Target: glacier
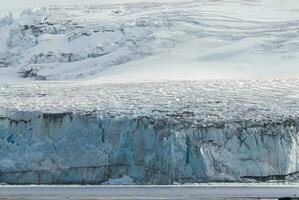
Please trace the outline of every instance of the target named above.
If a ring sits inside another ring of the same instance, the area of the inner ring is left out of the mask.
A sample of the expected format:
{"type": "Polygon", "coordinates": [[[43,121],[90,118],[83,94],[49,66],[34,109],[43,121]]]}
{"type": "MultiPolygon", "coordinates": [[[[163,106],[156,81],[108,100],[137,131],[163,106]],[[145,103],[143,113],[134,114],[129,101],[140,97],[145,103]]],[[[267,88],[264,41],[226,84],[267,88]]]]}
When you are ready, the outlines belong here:
{"type": "Polygon", "coordinates": [[[273,0],[245,1],[241,0],[231,1],[224,0],[218,1],[206,0],[202,1],[182,0],[158,2],[154,0],[150,1],[142,1],[131,0],[124,2],[113,0],[110,4],[105,1],[95,1],[92,5],[86,1],[75,4],[71,0],[52,4],[48,1],[35,4],[40,6],[30,8],[31,2],[19,15],[12,7],[12,12],[0,19],[0,81],[8,76],[23,80],[75,80],[79,79],[112,80],[165,80],[182,79],[186,80],[240,78],[250,79],[257,78],[266,78],[299,77],[297,66],[299,56],[298,51],[299,32],[298,13],[298,3],[292,0],[273,0]]]}
{"type": "Polygon", "coordinates": [[[194,124],[190,121],[179,120],[174,117],[163,119],[157,119],[149,117],[108,116],[75,115],[66,113],[52,114],[28,113],[18,113],[2,118],[0,123],[1,143],[0,181],[13,184],[88,184],[97,184],[102,183],[112,178],[118,178],[126,175],[134,179],[136,183],[163,184],[198,182],[243,182],[251,179],[260,181],[277,180],[297,180],[299,148],[298,120],[289,120],[282,123],[248,127],[240,124],[227,124],[223,126],[202,127],[194,124]]]}
{"type": "Polygon", "coordinates": [[[17,84],[1,86],[0,99],[0,182],[16,184],[104,184],[114,179],[121,180],[125,177],[137,184],[158,184],[215,182],[293,181],[298,182],[299,131],[298,100],[299,81],[295,80],[269,80],[267,81],[186,81],[115,84],[87,84],[63,83],[31,83],[21,87],[17,84]],[[156,92],[154,96],[150,91],[156,92]],[[279,99],[283,95],[283,100],[279,99]]]}
{"type": "Polygon", "coordinates": [[[42,1],[31,0],[15,8],[16,0],[12,0],[13,8],[6,2],[1,4],[0,14],[9,13],[0,18],[0,183],[19,184],[171,184],[225,182],[266,182],[277,181],[298,182],[299,124],[299,81],[298,77],[299,39],[298,3],[294,0],[261,0],[255,1],[201,0],[152,1],[143,0],[83,1],[42,1]]]}

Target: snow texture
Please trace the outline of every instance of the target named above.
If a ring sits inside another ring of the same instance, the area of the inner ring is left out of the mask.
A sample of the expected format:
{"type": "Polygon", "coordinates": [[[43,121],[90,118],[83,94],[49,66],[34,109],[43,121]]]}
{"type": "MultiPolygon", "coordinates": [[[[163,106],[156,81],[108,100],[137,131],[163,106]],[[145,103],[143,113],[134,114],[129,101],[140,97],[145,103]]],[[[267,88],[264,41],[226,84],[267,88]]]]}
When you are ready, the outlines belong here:
{"type": "Polygon", "coordinates": [[[2,84],[0,87],[0,109],[12,111],[26,111],[46,113],[108,113],[112,115],[131,115],[136,116],[149,115],[166,116],[170,114],[176,115],[176,113],[195,119],[203,124],[237,121],[247,121],[258,122],[269,121],[278,122],[290,118],[296,118],[299,114],[298,104],[299,84],[298,79],[270,79],[268,80],[244,80],[184,81],[147,82],[125,83],[106,83],[100,84],[96,83],[74,82],[42,82],[17,84],[2,84]]]}
{"type": "Polygon", "coordinates": [[[258,1],[208,1],[188,1],[142,2],[130,1],[126,3],[108,2],[80,5],[73,5],[68,2],[64,5],[51,5],[45,4],[46,7],[30,8],[22,12],[20,16],[9,14],[0,20],[0,67],[3,75],[10,73],[12,67],[15,74],[27,79],[48,80],[82,79],[120,80],[187,79],[285,77],[298,77],[298,44],[299,34],[298,11],[299,5],[297,1],[264,0],[258,1]]]}

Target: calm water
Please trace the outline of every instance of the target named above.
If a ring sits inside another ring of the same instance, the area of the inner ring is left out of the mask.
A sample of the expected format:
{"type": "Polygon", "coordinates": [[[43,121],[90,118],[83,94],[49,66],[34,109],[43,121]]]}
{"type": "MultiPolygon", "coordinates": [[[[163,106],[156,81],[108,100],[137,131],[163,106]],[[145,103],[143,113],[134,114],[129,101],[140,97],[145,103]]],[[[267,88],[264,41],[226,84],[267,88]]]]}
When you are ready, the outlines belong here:
{"type": "Polygon", "coordinates": [[[143,200],[156,199],[277,199],[278,197],[299,196],[299,187],[293,186],[285,186],[281,187],[275,186],[0,186],[0,199],[69,199],[94,199],[92,200],[101,199],[138,199],[143,200]]]}

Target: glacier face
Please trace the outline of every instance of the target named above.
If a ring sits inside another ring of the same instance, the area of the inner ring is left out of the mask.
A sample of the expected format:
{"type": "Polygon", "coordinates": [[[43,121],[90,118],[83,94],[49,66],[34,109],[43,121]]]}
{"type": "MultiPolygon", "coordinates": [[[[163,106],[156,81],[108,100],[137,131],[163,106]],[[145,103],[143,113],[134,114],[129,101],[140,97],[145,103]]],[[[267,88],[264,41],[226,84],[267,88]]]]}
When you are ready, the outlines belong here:
{"type": "Polygon", "coordinates": [[[0,120],[0,182],[15,183],[44,183],[48,184],[75,183],[103,183],[109,179],[129,176],[137,183],[170,184],[174,182],[186,183],[184,182],[241,181],[281,179],[295,180],[299,166],[298,160],[299,150],[298,120],[292,119],[283,122],[252,126],[235,123],[219,126],[203,127],[190,121],[186,121],[174,116],[163,118],[101,115],[82,115],[69,113],[49,114],[34,112],[12,112],[0,120]]]}
{"type": "Polygon", "coordinates": [[[299,80],[285,79],[279,80],[237,81],[186,81],[138,83],[106,84],[61,82],[55,83],[36,82],[23,84],[14,84],[0,85],[0,182],[15,183],[106,183],[125,180],[134,180],[134,183],[145,184],[162,184],[194,182],[233,181],[239,182],[281,180],[298,181],[299,127],[299,107],[298,102],[299,80]]]}

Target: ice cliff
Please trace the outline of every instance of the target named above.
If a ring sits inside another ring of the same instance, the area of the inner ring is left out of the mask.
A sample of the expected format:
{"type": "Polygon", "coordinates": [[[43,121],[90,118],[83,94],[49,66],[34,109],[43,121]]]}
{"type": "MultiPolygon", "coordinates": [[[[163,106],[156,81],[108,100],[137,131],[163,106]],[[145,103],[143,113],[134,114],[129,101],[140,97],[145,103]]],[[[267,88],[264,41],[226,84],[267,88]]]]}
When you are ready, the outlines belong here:
{"type": "Polygon", "coordinates": [[[1,87],[0,102],[1,117],[0,122],[0,182],[16,183],[105,183],[111,179],[129,177],[136,183],[170,184],[174,182],[184,183],[189,182],[234,181],[238,182],[281,180],[298,181],[299,127],[297,93],[299,86],[298,80],[268,81],[167,82],[157,83],[103,84],[87,84],[78,86],[74,84],[56,84],[53,92],[53,84],[8,85],[1,87]]]}
{"type": "Polygon", "coordinates": [[[274,179],[283,180],[296,180],[297,172],[299,168],[298,158],[299,150],[298,120],[289,120],[279,123],[248,126],[241,124],[226,124],[222,126],[203,127],[190,121],[186,121],[174,116],[163,118],[121,116],[97,115],[76,115],[69,113],[50,114],[34,113],[15,113],[1,118],[0,123],[0,181],[8,183],[44,183],[48,184],[77,183],[102,183],[112,178],[119,178],[125,176],[129,176],[138,183],[170,184],[174,182],[184,183],[189,182],[248,181],[252,180],[265,181],[274,179]]]}

